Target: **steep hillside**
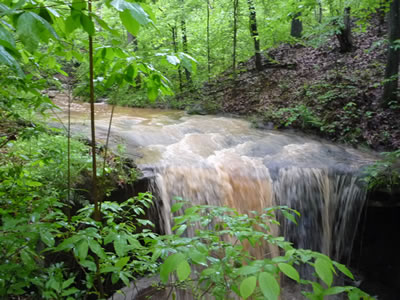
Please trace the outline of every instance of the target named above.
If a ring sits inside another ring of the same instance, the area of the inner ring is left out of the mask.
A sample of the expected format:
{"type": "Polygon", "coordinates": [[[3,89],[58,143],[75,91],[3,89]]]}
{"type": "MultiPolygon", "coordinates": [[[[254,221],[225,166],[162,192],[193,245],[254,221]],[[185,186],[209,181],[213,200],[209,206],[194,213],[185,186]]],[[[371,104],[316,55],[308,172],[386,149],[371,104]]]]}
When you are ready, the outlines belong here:
{"type": "Polygon", "coordinates": [[[282,127],[297,128],[315,133],[336,141],[357,144],[364,144],[379,150],[400,148],[400,102],[391,102],[389,108],[381,108],[380,101],[386,58],[386,30],[376,24],[371,26],[367,32],[354,34],[355,50],[349,53],[340,53],[335,36],[326,44],[319,48],[314,48],[301,45],[283,45],[264,54],[264,70],[260,72],[255,71],[254,58],[239,65],[237,78],[233,80],[232,71],[227,71],[215,80],[206,84],[203,89],[204,100],[206,106],[218,107],[221,112],[251,116],[256,126],[281,128],[282,127]]]}

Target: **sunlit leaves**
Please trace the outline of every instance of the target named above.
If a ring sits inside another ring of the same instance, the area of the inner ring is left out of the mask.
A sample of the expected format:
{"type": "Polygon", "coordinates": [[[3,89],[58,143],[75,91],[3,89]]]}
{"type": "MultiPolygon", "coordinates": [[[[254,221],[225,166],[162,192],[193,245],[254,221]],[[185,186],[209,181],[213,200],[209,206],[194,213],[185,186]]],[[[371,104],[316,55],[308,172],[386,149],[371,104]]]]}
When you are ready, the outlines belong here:
{"type": "Polygon", "coordinates": [[[44,19],[38,15],[32,12],[25,12],[19,16],[17,24],[17,34],[28,50],[33,51],[38,47],[40,41],[47,42],[50,37],[57,39],[59,38],[57,34],[49,23],[44,19]]]}
{"type": "Polygon", "coordinates": [[[8,53],[4,47],[0,45],[0,64],[4,64],[10,67],[16,71],[20,76],[23,76],[23,73],[18,63],[13,56],[8,53]]]}
{"type": "Polygon", "coordinates": [[[138,3],[132,3],[122,0],[115,0],[110,3],[111,7],[112,6],[118,11],[120,12],[120,17],[121,21],[124,26],[132,35],[137,36],[141,25],[146,25],[152,22],[149,16],[138,3]]]}
{"type": "Polygon", "coordinates": [[[262,293],[267,300],[277,300],[280,293],[280,287],[275,277],[271,274],[266,272],[263,272],[259,274],[259,283],[260,289],[262,293]]]}
{"type": "Polygon", "coordinates": [[[15,49],[15,41],[11,33],[5,28],[0,24],[0,45],[4,46],[4,47],[12,50],[15,49]]]}

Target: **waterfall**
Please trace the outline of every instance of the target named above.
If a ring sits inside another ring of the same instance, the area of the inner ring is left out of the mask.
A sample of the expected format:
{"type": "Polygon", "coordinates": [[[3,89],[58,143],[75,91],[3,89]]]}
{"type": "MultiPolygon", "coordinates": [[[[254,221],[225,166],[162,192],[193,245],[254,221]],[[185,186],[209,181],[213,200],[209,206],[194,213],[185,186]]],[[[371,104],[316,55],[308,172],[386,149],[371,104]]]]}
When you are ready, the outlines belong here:
{"type": "Polygon", "coordinates": [[[264,208],[279,205],[285,205],[298,211],[301,215],[297,225],[289,221],[282,221],[281,233],[298,248],[310,249],[321,252],[336,260],[341,261],[349,259],[355,234],[362,209],[366,201],[366,189],[356,174],[346,174],[327,169],[288,167],[272,171],[276,174],[271,178],[269,169],[263,165],[242,157],[235,157],[247,162],[246,167],[239,169],[228,163],[214,163],[215,168],[207,167],[166,167],[158,169],[153,184],[156,193],[161,199],[163,203],[163,218],[166,224],[165,232],[171,233],[171,215],[170,208],[174,201],[174,197],[178,196],[189,201],[194,205],[206,204],[228,206],[236,209],[241,213],[252,211],[260,211],[264,208]]]}

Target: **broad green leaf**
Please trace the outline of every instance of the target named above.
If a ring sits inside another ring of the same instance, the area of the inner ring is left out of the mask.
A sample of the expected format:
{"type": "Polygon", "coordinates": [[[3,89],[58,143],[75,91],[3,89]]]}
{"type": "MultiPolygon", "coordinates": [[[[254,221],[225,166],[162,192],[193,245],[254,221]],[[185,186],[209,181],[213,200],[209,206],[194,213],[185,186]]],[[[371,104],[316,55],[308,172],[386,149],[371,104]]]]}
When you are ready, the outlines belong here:
{"type": "Polygon", "coordinates": [[[114,240],[114,249],[119,257],[121,257],[125,255],[126,251],[127,242],[125,236],[119,235],[117,235],[114,240]]]}
{"type": "Polygon", "coordinates": [[[124,10],[123,12],[120,12],[120,17],[121,21],[124,26],[132,35],[137,36],[138,33],[140,28],[140,24],[134,19],[128,10],[124,10]]]}
{"type": "Polygon", "coordinates": [[[72,3],[72,8],[76,10],[86,10],[86,3],[87,5],[86,1],[80,0],[73,0],[72,3]]]}
{"type": "Polygon", "coordinates": [[[121,270],[129,261],[130,259],[130,257],[123,257],[119,259],[115,264],[115,266],[121,270]]]}
{"type": "Polygon", "coordinates": [[[345,275],[354,280],[354,277],[350,270],[344,265],[337,262],[333,262],[334,266],[345,275]]]}
{"type": "Polygon", "coordinates": [[[95,272],[97,268],[96,269],[96,265],[93,261],[85,260],[87,261],[83,261],[79,262],[81,266],[88,268],[90,271],[95,272]]]}
{"type": "Polygon", "coordinates": [[[27,48],[27,49],[31,51],[35,50],[38,46],[41,40],[47,42],[50,36],[52,36],[57,39],[60,39],[50,24],[46,20],[42,18],[38,15],[32,12],[25,12],[19,16],[17,24],[17,33],[21,40],[27,48]]]}
{"type": "Polygon", "coordinates": [[[205,255],[195,249],[188,252],[189,257],[194,263],[199,264],[205,265],[206,263],[206,255],[205,255]]]}
{"type": "Polygon", "coordinates": [[[113,29],[102,19],[96,15],[94,14],[91,15],[95,18],[95,19],[98,24],[104,29],[108,31],[115,36],[119,36],[119,32],[117,30],[113,29]]]}
{"type": "Polygon", "coordinates": [[[80,18],[80,14],[76,13],[67,17],[66,21],[65,22],[65,32],[69,34],[73,32],[76,29],[80,27],[81,23],[80,18]]]}
{"type": "Polygon", "coordinates": [[[4,46],[6,48],[11,49],[15,49],[15,41],[11,33],[5,28],[1,25],[0,26],[0,45],[4,46]]]}
{"type": "Polygon", "coordinates": [[[173,55],[167,55],[166,58],[169,63],[175,66],[179,64],[180,62],[179,58],[173,55]]]}
{"type": "Polygon", "coordinates": [[[256,286],[257,280],[256,276],[250,276],[242,281],[240,285],[240,294],[242,298],[246,299],[252,295],[254,291],[256,286]]]}
{"type": "Polygon", "coordinates": [[[266,272],[263,272],[259,274],[259,284],[261,291],[266,299],[270,300],[274,300],[278,299],[280,292],[280,287],[275,277],[271,274],[266,272]]]}
{"type": "Polygon", "coordinates": [[[18,63],[11,54],[8,53],[4,47],[0,45],[0,64],[4,64],[7,65],[12,68],[17,72],[19,76],[23,77],[24,75],[18,63]]]}
{"type": "Polygon", "coordinates": [[[62,288],[65,289],[69,287],[74,281],[75,279],[75,277],[73,277],[69,279],[62,283],[62,288]]]}
{"type": "Polygon", "coordinates": [[[85,260],[88,254],[88,241],[84,239],[82,239],[79,243],[77,247],[78,256],[81,261],[85,260]]]}
{"type": "Polygon", "coordinates": [[[53,247],[55,243],[54,237],[53,236],[51,232],[47,230],[42,230],[41,229],[40,234],[41,241],[49,247],[53,247]]]}
{"type": "Polygon", "coordinates": [[[184,206],[185,202],[178,202],[174,204],[173,205],[171,208],[171,212],[174,213],[178,211],[184,206]]]}
{"type": "Polygon", "coordinates": [[[167,283],[170,273],[176,270],[179,264],[184,260],[185,260],[185,256],[184,255],[180,253],[175,253],[177,254],[170,255],[161,266],[160,271],[160,278],[163,283],[167,283]]]}
{"type": "Polygon", "coordinates": [[[348,290],[348,287],[334,286],[336,287],[331,287],[324,291],[323,294],[327,296],[330,295],[334,295],[339,294],[348,290]]]}
{"type": "Polygon", "coordinates": [[[103,249],[97,241],[91,238],[87,240],[89,241],[88,242],[90,250],[94,252],[98,257],[102,258],[106,258],[106,254],[105,254],[103,249]]]}
{"type": "Polygon", "coordinates": [[[329,260],[322,258],[317,258],[314,265],[318,277],[330,287],[332,283],[333,279],[332,264],[329,260]]]}
{"type": "Polygon", "coordinates": [[[259,271],[260,269],[260,267],[256,266],[244,266],[238,269],[238,274],[243,275],[248,275],[253,274],[259,271]]]}
{"type": "Polygon", "coordinates": [[[190,266],[186,260],[183,260],[178,266],[176,272],[177,270],[177,275],[179,280],[182,281],[186,280],[189,276],[191,272],[191,270],[190,266]]]}
{"type": "Polygon", "coordinates": [[[299,274],[296,269],[292,266],[286,263],[280,263],[279,262],[278,267],[282,273],[283,273],[290,278],[298,282],[299,282],[300,278],[299,274]]]}
{"type": "Polygon", "coordinates": [[[95,29],[94,25],[92,21],[86,14],[82,13],[80,15],[80,22],[84,30],[91,36],[93,36],[95,33],[95,29]]]}
{"type": "Polygon", "coordinates": [[[111,2],[111,5],[116,8],[119,12],[128,12],[131,16],[138,24],[142,25],[146,25],[151,22],[152,22],[148,15],[138,3],[132,3],[122,0],[115,0],[111,2]]]}

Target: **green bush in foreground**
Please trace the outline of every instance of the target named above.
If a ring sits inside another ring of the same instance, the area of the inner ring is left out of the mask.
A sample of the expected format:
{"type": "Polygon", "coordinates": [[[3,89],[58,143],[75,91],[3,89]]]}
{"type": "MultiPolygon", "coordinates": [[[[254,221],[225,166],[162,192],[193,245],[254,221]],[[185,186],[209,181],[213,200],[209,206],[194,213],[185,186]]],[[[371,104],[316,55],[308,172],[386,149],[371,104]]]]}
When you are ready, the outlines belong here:
{"type": "MultiPolygon", "coordinates": [[[[244,298],[277,300],[281,292],[280,276],[283,275],[293,280],[303,287],[303,294],[310,300],[324,299],[325,296],[347,293],[349,299],[373,299],[357,288],[352,286],[334,286],[334,278],[341,273],[354,280],[352,273],[343,265],[330,259],[325,255],[310,250],[296,249],[281,237],[274,237],[271,233],[271,228],[279,223],[275,220],[275,210],[281,211],[285,217],[294,222],[296,212],[286,207],[267,208],[262,213],[252,212],[247,215],[225,207],[195,206],[186,209],[184,214],[175,218],[175,234],[159,238],[153,256],[165,258],[160,270],[161,281],[168,286],[181,290],[189,289],[197,299],[201,299],[207,294],[213,295],[217,299],[230,299],[235,295],[244,298]],[[271,258],[257,259],[250,254],[250,250],[262,245],[268,245],[279,248],[281,255],[271,258]],[[314,270],[315,280],[302,279],[295,268],[308,264],[314,270]],[[194,237],[187,237],[184,233],[190,230],[195,231],[194,237]]],[[[171,210],[175,212],[182,208],[183,203],[176,203],[171,210]]]]}

